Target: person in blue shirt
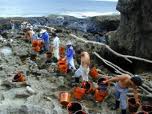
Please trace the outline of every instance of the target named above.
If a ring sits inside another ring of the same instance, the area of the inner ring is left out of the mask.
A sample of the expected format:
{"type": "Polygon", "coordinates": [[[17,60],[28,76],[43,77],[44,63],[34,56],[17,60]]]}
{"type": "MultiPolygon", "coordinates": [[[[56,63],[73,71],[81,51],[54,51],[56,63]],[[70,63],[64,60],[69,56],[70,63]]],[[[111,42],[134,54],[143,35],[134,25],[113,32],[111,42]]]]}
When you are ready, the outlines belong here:
{"type": "Polygon", "coordinates": [[[67,45],[66,54],[67,61],[68,63],[69,69],[73,69],[76,70],[74,62],[74,58],[75,52],[73,48],[72,43],[70,41],[65,45],[67,45]]]}
{"type": "Polygon", "coordinates": [[[49,35],[47,31],[44,29],[43,28],[40,32],[41,36],[40,35],[40,39],[41,37],[44,42],[44,50],[45,52],[49,51],[50,43],[49,39],[49,35]]]}

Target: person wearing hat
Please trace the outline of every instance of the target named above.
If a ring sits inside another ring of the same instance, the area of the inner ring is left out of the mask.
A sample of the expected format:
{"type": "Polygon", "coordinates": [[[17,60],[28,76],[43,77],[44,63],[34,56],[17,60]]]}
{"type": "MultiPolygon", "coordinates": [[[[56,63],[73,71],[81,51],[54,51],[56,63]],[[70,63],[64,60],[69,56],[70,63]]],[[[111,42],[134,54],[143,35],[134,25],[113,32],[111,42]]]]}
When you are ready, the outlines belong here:
{"type": "Polygon", "coordinates": [[[127,100],[126,100],[127,98],[128,88],[133,88],[133,91],[135,99],[137,105],[141,105],[140,104],[137,88],[140,86],[141,86],[143,81],[141,80],[143,79],[139,78],[141,77],[136,75],[132,77],[130,75],[126,74],[121,74],[123,75],[118,75],[112,78],[105,81],[103,81],[103,83],[107,83],[115,81],[118,82],[115,85],[115,93],[114,93],[116,101],[115,99],[115,105],[114,110],[117,110],[119,107],[119,103],[121,106],[121,114],[126,114],[127,104],[127,100]],[[120,98],[120,102],[119,100],[120,98]]]}
{"type": "Polygon", "coordinates": [[[52,37],[54,38],[53,41],[53,55],[58,61],[59,59],[59,51],[60,41],[59,36],[58,38],[56,33],[52,33],[52,37]]]}
{"type": "Polygon", "coordinates": [[[44,42],[44,46],[43,49],[44,47],[43,51],[45,52],[49,51],[50,43],[49,39],[49,35],[47,31],[44,29],[43,28],[40,32],[41,36],[40,35],[40,39],[41,37],[44,42]]]}
{"type": "Polygon", "coordinates": [[[74,62],[74,58],[75,52],[73,48],[72,43],[69,41],[66,45],[67,47],[66,52],[66,56],[68,64],[69,69],[71,70],[72,69],[76,70],[74,62]]]}

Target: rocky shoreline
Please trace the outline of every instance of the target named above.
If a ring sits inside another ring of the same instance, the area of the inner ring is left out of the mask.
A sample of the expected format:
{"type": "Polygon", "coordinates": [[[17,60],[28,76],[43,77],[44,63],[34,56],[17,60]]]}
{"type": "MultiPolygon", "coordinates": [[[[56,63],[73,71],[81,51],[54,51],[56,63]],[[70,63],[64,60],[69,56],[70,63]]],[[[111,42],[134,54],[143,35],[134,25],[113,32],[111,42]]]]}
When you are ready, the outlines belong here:
{"type": "Polygon", "coordinates": [[[27,21],[33,25],[40,25],[53,26],[57,26],[64,27],[70,29],[86,32],[97,33],[97,32],[101,32],[106,30],[107,31],[111,31],[116,30],[119,25],[120,21],[120,17],[119,15],[113,16],[100,16],[84,18],[76,18],[71,16],[55,15],[51,15],[48,17],[29,17],[25,18],[21,17],[7,18],[0,18],[0,25],[1,23],[0,29],[6,29],[10,28],[10,22],[11,20],[14,21],[16,29],[19,29],[20,25],[23,21],[27,21]]]}
{"type": "MultiPolygon", "coordinates": [[[[66,76],[61,74],[57,76],[55,72],[50,72],[53,67],[54,66],[46,65],[45,62],[45,55],[43,54],[38,56],[37,66],[32,65],[28,60],[29,57],[31,52],[31,43],[24,41],[21,36],[22,36],[22,32],[18,29],[16,29],[16,30],[12,32],[12,30],[6,30],[3,39],[4,38],[0,43],[0,49],[1,47],[0,54],[1,54],[0,59],[1,64],[0,67],[0,100],[1,98],[0,107],[0,114],[8,114],[12,113],[17,114],[66,114],[68,113],[66,109],[67,108],[63,108],[58,100],[58,96],[61,91],[67,91],[71,92],[73,90],[72,89],[69,85],[70,80],[72,75],[70,74],[66,75],[66,76]],[[28,93],[28,92],[25,85],[20,85],[16,83],[11,83],[11,81],[13,77],[17,71],[23,71],[26,76],[27,82],[35,92],[35,94],[28,93]],[[5,53],[7,49],[8,53],[5,53]]],[[[87,101],[87,100],[91,98],[88,96],[83,100],[79,102],[83,105],[83,109],[90,114],[97,114],[102,112],[104,114],[113,114],[113,110],[107,109],[107,104],[106,102],[101,104],[94,101],[93,100],[87,101]],[[106,107],[105,109],[101,110],[102,106],[106,107]],[[93,108],[96,106],[98,108],[93,108]]],[[[80,44],[73,40],[72,40],[70,36],[69,37],[69,32],[72,33],[72,32],[83,35],[87,34],[82,32],[84,31],[79,31],[71,30],[61,27],[55,27],[58,31],[58,35],[61,39],[61,45],[65,45],[66,43],[69,39],[73,41],[75,47],[76,46],[80,44]]],[[[109,71],[105,69],[105,74],[109,71]]],[[[83,43],[80,43],[81,46],[83,46],[83,43]]]]}
{"type": "MultiPolygon", "coordinates": [[[[4,39],[0,41],[0,64],[1,62],[0,69],[0,108],[0,114],[61,114],[68,114],[67,110],[61,106],[58,100],[58,96],[61,91],[67,91],[71,92],[71,88],[69,85],[70,78],[72,74],[64,75],[58,75],[50,70],[54,68],[54,66],[46,65],[44,60],[46,59],[44,54],[40,55],[37,62],[38,66],[34,66],[29,62],[29,58],[31,51],[31,43],[24,41],[21,37],[23,33],[20,29],[20,26],[23,21],[27,21],[31,23],[35,27],[43,26],[44,27],[53,27],[58,31],[56,31],[58,35],[61,39],[61,45],[65,45],[68,40],[72,41],[77,52],[79,47],[86,49],[91,54],[92,50],[97,52],[102,55],[108,59],[107,55],[108,53],[99,46],[94,46],[82,43],[84,42],[79,42],[73,39],[69,34],[72,33],[82,38],[89,40],[95,41],[97,35],[101,36],[102,32],[106,31],[112,37],[109,42],[111,46],[114,36],[117,31],[112,31],[117,29],[119,25],[120,19],[119,21],[120,16],[111,16],[95,17],[83,19],[79,19],[72,17],[53,16],[51,17],[40,17],[18,18],[14,18],[0,19],[1,29],[1,33],[4,39]],[[9,82],[13,77],[16,71],[23,71],[26,77],[28,83],[35,92],[34,94],[28,93],[25,85],[21,85],[9,83],[9,82]],[[15,30],[12,32],[10,24],[10,20],[14,20],[15,30]],[[6,54],[6,46],[9,51],[6,54]]],[[[98,103],[91,99],[90,101],[90,96],[86,96],[86,98],[79,102],[83,105],[83,109],[90,114],[118,114],[118,112],[110,110],[114,102],[113,94],[110,94],[111,90],[109,88],[109,97],[102,103],[98,103]]],[[[114,75],[114,72],[110,72],[110,68],[105,65],[104,63],[92,55],[91,56],[93,61],[99,68],[102,72],[104,74],[114,75]]],[[[151,77],[151,72],[148,72],[148,74],[144,75],[143,78],[151,77]]],[[[152,83],[150,78],[149,83],[150,88],[152,88],[152,83]]],[[[94,86],[96,86],[97,79],[94,82],[94,86]]],[[[108,55],[110,59],[115,57],[111,56],[108,55]]],[[[50,34],[50,30],[48,29],[48,30],[50,34]]]]}

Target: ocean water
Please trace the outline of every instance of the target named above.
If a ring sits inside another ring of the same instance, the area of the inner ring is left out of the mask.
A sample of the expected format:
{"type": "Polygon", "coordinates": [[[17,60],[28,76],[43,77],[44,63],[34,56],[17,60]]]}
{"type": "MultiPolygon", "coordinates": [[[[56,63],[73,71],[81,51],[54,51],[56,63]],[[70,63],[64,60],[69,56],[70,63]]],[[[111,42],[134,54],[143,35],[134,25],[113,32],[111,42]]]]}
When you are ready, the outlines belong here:
{"type": "Polygon", "coordinates": [[[93,0],[0,0],[0,17],[21,17],[40,16],[47,16],[50,14],[54,14],[69,15],[77,17],[83,17],[101,15],[111,15],[118,14],[118,12],[116,10],[116,6],[117,2],[115,1],[111,1],[93,0]]]}

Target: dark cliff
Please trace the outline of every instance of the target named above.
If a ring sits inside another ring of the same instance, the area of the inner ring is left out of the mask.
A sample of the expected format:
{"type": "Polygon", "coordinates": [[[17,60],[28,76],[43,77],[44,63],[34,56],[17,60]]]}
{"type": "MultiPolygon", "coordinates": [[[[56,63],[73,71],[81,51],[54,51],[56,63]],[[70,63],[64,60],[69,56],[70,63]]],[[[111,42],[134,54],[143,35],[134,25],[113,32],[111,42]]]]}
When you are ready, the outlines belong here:
{"type": "Polygon", "coordinates": [[[152,7],[152,1],[150,0],[119,0],[116,8],[121,14],[120,24],[114,36],[111,40],[111,47],[116,50],[123,54],[128,54],[132,55],[146,58],[151,59],[152,57],[152,16],[152,10],[151,5],[152,7]]]}

